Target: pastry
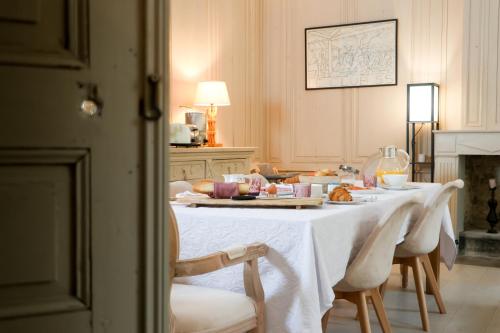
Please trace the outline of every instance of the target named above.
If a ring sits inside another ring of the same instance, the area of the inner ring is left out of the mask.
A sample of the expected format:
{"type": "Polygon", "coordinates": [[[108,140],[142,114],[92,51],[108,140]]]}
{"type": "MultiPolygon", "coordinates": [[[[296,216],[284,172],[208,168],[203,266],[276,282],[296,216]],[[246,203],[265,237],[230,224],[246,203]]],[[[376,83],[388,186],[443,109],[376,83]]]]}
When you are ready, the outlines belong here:
{"type": "Polygon", "coordinates": [[[300,183],[300,179],[299,176],[293,176],[295,177],[286,178],[283,182],[283,183],[288,184],[293,184],[300,183]]]}
{"type": "Polygon", "coordinates": [[[270,195],[274,196],[277,195],[277,188],[275,184],[271,184],[267,189],[267,193],[270,195]]]}
{"type": "MultiPolygon", "coordinates": [[[[194,192],[212,195],[214,191],[214,186],[215,180],[205,179],[198,182],[193,185],[193,190],[194,192]]],[[[248,194],[250,186],[248,183],[238,183],[239,193],[241,195],[243,195],[248,194]]]]}
{"type": "Polygon", "coordinates": [[[329,169],[321,169],[323,170],[316,171],[314,174],[314,176],[335,176],[336,174],[335,172],[329,169]]]}
{"type": "Polygon", "coordinates": [[[344,188],[340,186],[338,186],[331,192],[329,194],[329,199],[332,201],[351,201],[353,200],[351,194],[344,188]]]}

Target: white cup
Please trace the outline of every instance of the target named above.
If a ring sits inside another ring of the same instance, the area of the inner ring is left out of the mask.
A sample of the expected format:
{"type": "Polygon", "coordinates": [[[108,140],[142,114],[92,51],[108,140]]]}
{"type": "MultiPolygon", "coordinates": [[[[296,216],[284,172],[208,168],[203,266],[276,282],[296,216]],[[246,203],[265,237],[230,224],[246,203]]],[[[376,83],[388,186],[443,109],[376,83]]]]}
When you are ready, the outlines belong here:
{"type": "Polygon", "coordinates": [[[403,187],[406,183],[408,178],[408,174],[386,174],[384,175],[383,176],[383,180],[385,184],[394,187],[403,187]]]}
{"type": "Polygon", "coordinates": [[[327,193],[329,193],[333,191],[333,189],[334,189],[338,186],[340,185],[338,184],[328,184],[327,189],[327,193]]]}
{"type": "Polygon", "coordinates": [[[316,198],[321,198],[323,193],[323,185],[321,184],[311,184],[311,197],[316,198]]]}
{"type": "Polygon", "coordinates": [[[224,180],[224,182],[229,183],[233,182],[240,183],[244,183],[246,182],[245,175],[243,174],[223,174],[224,180]]]}
{"type": "Polygon", "coordinates": [[[417,162],[422,163],[424,163],[426,160],[426,155],[424,153],[420,153],[419,155],[418,153],[417,162]]]}

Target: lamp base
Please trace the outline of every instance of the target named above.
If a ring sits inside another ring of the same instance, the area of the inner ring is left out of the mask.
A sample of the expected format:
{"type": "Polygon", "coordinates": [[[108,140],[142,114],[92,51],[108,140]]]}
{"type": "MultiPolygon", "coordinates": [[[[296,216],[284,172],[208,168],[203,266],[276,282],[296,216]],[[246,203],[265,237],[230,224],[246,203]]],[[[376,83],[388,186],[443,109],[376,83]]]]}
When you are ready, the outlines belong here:
{"type": "Polygon", "coordinates": [[[216,123],[217,107],[215,106],[211,106],[208,110],[207,115],[208,113],[207,120],[208,125],[207,128],[207,137],[208,141],[207,146],[210,147],[222,147],[223,145],[219,143],[216,143],[216,123]]]}

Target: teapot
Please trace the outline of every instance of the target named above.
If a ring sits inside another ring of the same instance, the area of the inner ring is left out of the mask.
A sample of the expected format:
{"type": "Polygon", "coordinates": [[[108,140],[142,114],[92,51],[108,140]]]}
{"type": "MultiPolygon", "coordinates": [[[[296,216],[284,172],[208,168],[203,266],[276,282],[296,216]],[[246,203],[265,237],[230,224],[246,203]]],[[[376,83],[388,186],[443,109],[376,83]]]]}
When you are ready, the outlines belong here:
{"type": "Polygon", "coordinates": [[[388,145],[390,146],[381,147],[377,153],[369,157],[365,163],[363,169],[363,175],[377,175],[377,184],[384,184],[383,175],[388,174],[407,174],[410,161],[410,157],[406,151],[402,149],[398,149],[396,145],[388,145]]]}

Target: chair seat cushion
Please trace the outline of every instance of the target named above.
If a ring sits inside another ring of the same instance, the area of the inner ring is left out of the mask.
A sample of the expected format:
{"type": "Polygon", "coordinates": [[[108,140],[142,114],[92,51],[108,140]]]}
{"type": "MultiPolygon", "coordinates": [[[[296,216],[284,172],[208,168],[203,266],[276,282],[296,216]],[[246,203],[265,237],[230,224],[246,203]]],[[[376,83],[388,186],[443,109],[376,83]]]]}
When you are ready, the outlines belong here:
{"type": "Polygon", "coordinates": [[[171,293],[171,306],[175,319],[176,333],[185,333],[204,332],[202,333],[216,332],[230,328],[243,332],[251,329],[256,326],[256,307],[254,301],[246,295],[231,292],[223,290],[173,283],[171,293]]]}

